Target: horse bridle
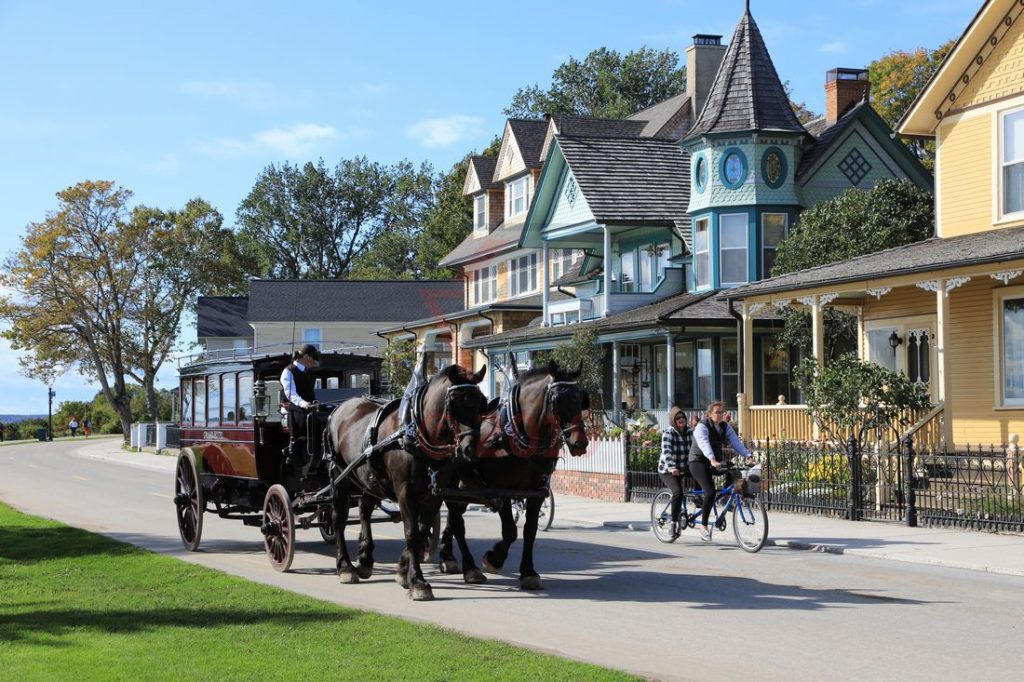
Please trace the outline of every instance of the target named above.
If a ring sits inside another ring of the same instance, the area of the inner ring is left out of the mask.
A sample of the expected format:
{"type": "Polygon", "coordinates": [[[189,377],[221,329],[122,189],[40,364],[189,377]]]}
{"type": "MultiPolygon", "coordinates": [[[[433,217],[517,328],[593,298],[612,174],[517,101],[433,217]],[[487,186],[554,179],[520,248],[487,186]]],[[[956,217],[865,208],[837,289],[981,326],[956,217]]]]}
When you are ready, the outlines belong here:
{"type": "Polygon", "coordinates": [[[420,448],[429,455],[436,458],[442,458],[449,457],[457,451],[460,441],[465,437],[479,434],[480,429],[466,426],[457,420],[452,413],[451,406],[453,393],[460,389],[480,389],[476,384],[467,383],[453,385],[447,388],[443,415],[441,420],[455,436],[454,442],[444,445],[436,445],[429,442],[423,422],[423,404],[429,385],[425,386],[418,390],[412,408],[412,423],[415,430],[420,448]]]}
{"type": "Polygon", "coordinates": [[[560,395],[566,389],[572,387],[578,387],[578,381],[552,381],[546,386],[540,422],[550,421],[552,427],[550,440],[546,442],[539,437],[535,441],[520,430],[518,425],[522,420],[522,408],[519,400],[520,386],[515,386],[509,398],[508,413],[509,428],[508,433],[515,441],[516,446],[524,452],[534,448],[540,449],[545,452],[562,446],[568,443],[568,437],[575,428],[573,424],[562,426],[557,408],[557,401],[560,395]]]}

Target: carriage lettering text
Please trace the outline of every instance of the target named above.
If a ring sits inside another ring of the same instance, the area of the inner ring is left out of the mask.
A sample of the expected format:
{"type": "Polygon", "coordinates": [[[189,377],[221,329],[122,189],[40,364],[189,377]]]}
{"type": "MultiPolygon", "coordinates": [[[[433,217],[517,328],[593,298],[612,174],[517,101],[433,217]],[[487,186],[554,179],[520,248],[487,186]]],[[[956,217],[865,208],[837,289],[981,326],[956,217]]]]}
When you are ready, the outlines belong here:
{"type": "Polygon", "coordinates": [[[223,431],[203,431],[203,440],[224,440],[224,435],[223,431]]]}

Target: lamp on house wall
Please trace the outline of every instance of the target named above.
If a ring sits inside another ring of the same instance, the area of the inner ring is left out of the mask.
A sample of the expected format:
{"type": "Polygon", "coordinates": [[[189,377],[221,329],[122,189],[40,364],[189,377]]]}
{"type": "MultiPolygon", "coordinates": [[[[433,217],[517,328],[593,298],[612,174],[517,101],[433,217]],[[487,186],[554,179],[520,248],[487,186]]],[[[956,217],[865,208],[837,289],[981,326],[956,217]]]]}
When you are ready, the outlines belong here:
{"type": "Polygon", "coordinates": [[[889,336],[888,339],[889,344],[893,352],[894,357],[895,356],[897,347],[903,343],[903,339],[897,334],[896,330],[893,330],[889,336]]]}

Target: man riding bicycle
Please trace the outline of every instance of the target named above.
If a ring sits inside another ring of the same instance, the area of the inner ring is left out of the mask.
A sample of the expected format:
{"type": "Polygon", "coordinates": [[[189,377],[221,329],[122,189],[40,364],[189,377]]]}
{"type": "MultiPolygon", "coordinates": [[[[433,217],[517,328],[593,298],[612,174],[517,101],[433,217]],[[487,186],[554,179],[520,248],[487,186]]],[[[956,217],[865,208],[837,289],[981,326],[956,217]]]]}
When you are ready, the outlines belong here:
{"type": "Polygon", "coordinates": [[[692,442],[688,457],[689,470],[704,493],[700,525],[698,529],[702,541],[709,542],[711,538],[708,522],[717,492],[712,475],[725,473],[726,477],[723,487],[727,487],[732,483],[734,476],[728,469],[722,470],[727,464],[723,449],[727,444],[736,452],[747,457],[752,456],[728,422],[724,402],[714,401],[708,405],[704,418],[693,427],[692,442]]]}

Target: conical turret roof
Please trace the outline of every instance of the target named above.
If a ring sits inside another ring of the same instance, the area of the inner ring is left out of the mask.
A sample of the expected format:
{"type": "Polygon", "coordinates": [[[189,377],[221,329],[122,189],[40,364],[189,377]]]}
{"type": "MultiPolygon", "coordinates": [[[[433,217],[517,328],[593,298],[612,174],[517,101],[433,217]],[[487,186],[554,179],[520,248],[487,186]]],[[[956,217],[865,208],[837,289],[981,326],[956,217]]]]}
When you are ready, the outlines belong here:
{"type": "Polygon", "coordinates": [[[776,71],[757,25],[748,10],[737,25],[705,104],[696,122],[687,135],[687,139],[707,134],[749,131],[765,131],[807,133],[793,112],[788,97],[776,71]]]}

